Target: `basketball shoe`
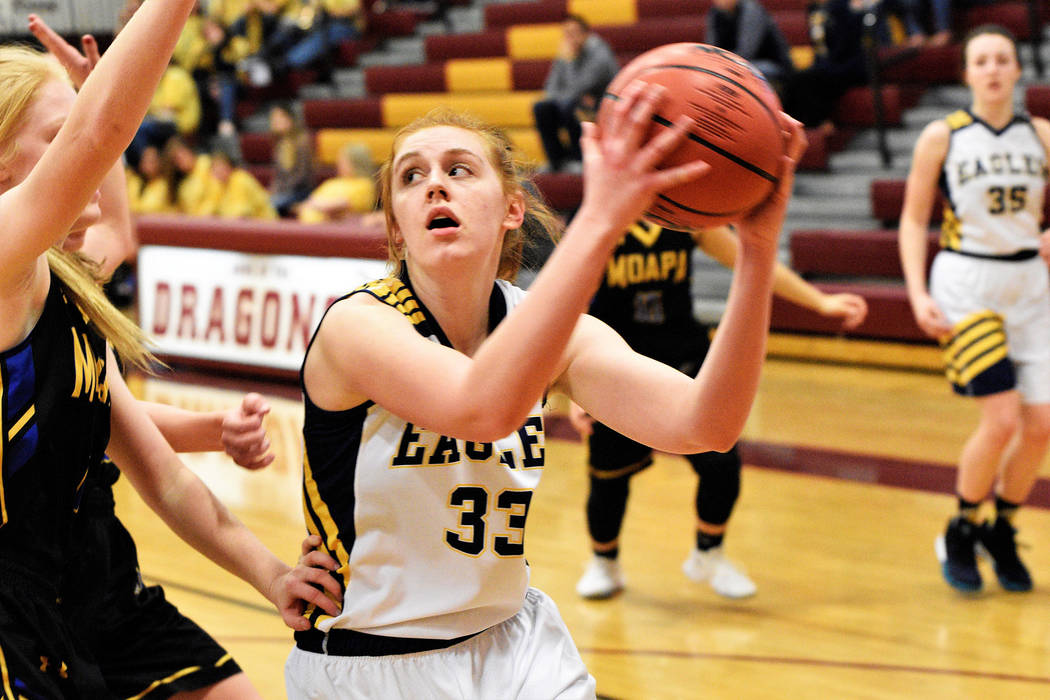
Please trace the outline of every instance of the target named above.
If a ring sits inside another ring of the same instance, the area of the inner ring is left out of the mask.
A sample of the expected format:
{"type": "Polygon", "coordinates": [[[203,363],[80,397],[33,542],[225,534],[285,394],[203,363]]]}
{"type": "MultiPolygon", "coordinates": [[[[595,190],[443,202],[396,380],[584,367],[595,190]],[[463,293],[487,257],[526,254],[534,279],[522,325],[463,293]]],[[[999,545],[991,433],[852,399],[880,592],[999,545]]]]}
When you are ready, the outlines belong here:
{"type": "Polygon", "coordinates": [[[589,563],[583,575],[577,583],[576,590],[581,597],[588,599],[602,599],[610,597],[623,589],[625,585],[625,578],[618,560],[594,555],[589,563]]]}
{"type": "Polygon", "coordinates": [[[938,559],[941,563],[942,573],[946,581],[953,587],[960,591],[970,593],[979,591],[982,587],[982,580],[976,564],[975,548],[978,536],[978,525],[961,515],[951,519],[944,534],[937,537],[935,541],[935,551],[938,559]]]}
{"type": "Polygon", "coordinates": [[[1028,569],[1019,558],[1015,537],[1017,531],[1006,518],[997,517],[993,524],[987,521],[981,524],[978,534],[978,551],[989,556],[993,563],[996,574],[1000,584],[1006,591],[1023,592],[1032,590],[1033,584],[1028,569]]]}
{"type": "Polygon", "coordinates": [[[687,577],[696,582],[707,582],[717,594],[734,599],[752,596],[757,592],[756,585],[745,573],[726,557],[723,548],[719,546],[705,551],[694,549],[682,565],[682,570],[687,577]]]}

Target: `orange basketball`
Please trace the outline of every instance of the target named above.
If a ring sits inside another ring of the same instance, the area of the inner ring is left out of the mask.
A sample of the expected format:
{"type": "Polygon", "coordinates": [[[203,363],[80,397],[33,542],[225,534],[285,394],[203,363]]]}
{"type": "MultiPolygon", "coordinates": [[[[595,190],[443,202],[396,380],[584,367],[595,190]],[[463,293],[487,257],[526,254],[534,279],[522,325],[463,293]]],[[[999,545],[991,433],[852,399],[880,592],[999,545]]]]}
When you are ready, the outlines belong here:
{"type": "Polygon", "coordinates": [[[621,70],[606,90],[598,116],[599,126],[607,120],[623,89],[636,78],[665,86],[668,93],[653,115],[649,137],[670,126],[684,113],[692,121],[687,138],[659,167],[667,167],[703,158],[712,169],[698,180],[662,191],[644,216],[649,222],[675,229],[710,228],[739,218],[765,200],[778,184],[786,144],[779,123],[780,102],[766,80],[748,61],[728,51],[704,44],[681,43],[664,45],[640,55],[621,70]]]}

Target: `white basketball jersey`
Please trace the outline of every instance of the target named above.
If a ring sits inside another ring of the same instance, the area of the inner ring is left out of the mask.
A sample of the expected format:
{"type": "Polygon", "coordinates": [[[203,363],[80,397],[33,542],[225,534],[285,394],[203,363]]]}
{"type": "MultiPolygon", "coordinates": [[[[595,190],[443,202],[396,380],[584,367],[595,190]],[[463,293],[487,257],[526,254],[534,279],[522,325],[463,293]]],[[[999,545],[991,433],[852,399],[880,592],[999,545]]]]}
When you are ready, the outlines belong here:
{"type": "MultiPolygon", "coordinates": [[[[475,443],[443,436],[407,422],[372,402],[342,412],[326,412],[310,402],[304,387],[305,419],[304,509],[309,531],[321,534],[327,550],[341,565],[338,573],[345,588],[341,615],[332,619],[317,610],[307,612],[318,629],[346,628],[386,636],[449,639],[484,630],[518,613],[530,579],[524,553],[524,528],[529,506],[544,465],[544,430],[541,401],[536,404],[528,419],[515,433],[492,443],[475,443]]],[[[402,311],[429,340],[449,345],[444,333],[412,293],[407,279],[384,279],[367,284],[353,293],[368,293],[402,311]]],[[[498,280],[490,302],[490,326],[494,326],[525,296],[522,290],[498,280]]]]}
{"type": "Polygon", "coordinates": [[[947,202],[942,228],[941,243],[945,249],[981,255],[1001,256],[1038,248],[1045,189],[1047,182],[1047,153],[1028,117],[1017,116],[999,132],[966,110],[959,110],[945,119],[952,131],[940,183],[947,202]]]}

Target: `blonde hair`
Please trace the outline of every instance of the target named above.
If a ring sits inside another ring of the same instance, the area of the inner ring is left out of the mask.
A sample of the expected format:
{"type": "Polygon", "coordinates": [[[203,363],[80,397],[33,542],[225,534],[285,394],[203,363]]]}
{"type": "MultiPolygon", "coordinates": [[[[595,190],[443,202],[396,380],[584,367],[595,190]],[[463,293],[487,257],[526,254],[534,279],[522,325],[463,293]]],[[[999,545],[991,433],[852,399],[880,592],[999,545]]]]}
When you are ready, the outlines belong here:
{"type": "MultiPolygon", "coordinates": [[[[97,265],[81,254],[68,252],[54,246],[47,251],[48,265],[54,279],[61,284],[71,299],[124,360],[142,368],[148,368],[153,358],[144,345],[145,336],[139,327],[111,304],[102,291],[101,285],[105,280],[100,273],[97,265]]],[[[18,155],[17,135],[25,125],[29,108],[41,87],[52,80],[69,83],[66,72],[57,61],[47,54],[22,46],[0,46],[0,165],[8,163],[18,155]]]]}
{"type": "Polygon", "coordinates": [[[388,251],[388,260],[394,273],[400,273],[404,264],[404,249],[393,239],[394,217],[391,201],[393,186],[393,163],[402,142],[411,134],[433,127],[448,126],[462,129],[478,135],[487,147],[489,159],[501,181],[504,193],[508,195],[520,193],[525,199],[525,219],[521,227],[507,232],[504,239],[497,276],[513,280],[521,266],[525,242],[545,237],[556,240],[562,228],[557,217],[540,198],[528,178],[528,171],[509,138],[500,128],[490,125],[471,115],[444,108],[438,108],[415,120],[398,131],[393,140],[389,157],[381,166],[378,175],[380,183],[380,196],[386,220],[388,251]]]}

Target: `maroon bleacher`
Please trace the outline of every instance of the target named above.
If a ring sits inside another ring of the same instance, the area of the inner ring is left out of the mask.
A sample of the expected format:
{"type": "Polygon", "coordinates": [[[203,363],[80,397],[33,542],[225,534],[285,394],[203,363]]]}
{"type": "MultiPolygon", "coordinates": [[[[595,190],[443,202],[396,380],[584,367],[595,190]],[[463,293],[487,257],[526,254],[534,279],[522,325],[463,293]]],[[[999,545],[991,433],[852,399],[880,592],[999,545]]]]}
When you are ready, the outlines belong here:
{"type": "Polygon", "coordinates": [[[775,296],[772,308],[771,329],[777,331],[802,332],[821,334],[844,334],[852,337],[923,343],[928,344],[933,342],[917,326],[912,315],[906,292],[902,284],[869,284],[853,283],[831,284],[817,283],[817,287],[827,293],[855,293],[864,297],[868,306],[868,314],[864,322],[857,328],[846,332],[842,331],[840,320],[823,316],[775,296]]]}
{"type": "MultiPolygon", "coordinates": [[[[829,275],[847,277],[883,277],[891,279],[902,279],[903,275],[898,252],[897,229],[869,230],[819,229],[793,231],[789,243],[792,269],[803,275],[829,275]]],[[[930,262],[939,249],[938,233],[931,230],[928,237],[927,258],[930,262]]]]}

